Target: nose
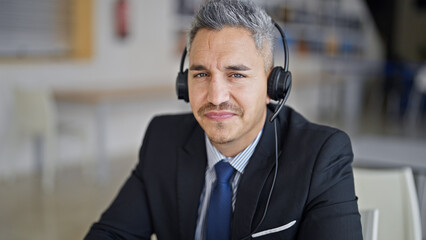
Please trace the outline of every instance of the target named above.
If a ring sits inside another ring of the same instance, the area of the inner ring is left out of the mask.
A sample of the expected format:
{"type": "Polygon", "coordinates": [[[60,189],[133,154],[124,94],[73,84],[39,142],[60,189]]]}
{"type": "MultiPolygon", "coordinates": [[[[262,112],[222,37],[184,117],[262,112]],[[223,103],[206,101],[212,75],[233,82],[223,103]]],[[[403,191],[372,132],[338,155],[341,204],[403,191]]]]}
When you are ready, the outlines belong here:
{"type": "Polygon", "coordinates": [[[208,94],[208,98],[207,100],[211,103],[217,106],[229,100],[229,88],[226,79],[222,77],[218,76],[212,76],[211,80],[209,84],[208,94]]]}

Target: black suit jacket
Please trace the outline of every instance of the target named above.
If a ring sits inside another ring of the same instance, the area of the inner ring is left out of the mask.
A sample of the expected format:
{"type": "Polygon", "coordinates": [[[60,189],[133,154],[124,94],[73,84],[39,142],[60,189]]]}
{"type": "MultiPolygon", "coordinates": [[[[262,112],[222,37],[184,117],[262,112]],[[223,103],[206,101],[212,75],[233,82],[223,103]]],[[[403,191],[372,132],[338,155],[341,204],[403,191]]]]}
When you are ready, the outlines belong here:
{"type": "MultiPolygon", "coordinates": [[[[256,232],[272,229],[281,230],[255,239],[338,240],[362,239],[360,220],[354,188],[352,166],[353,155],[349,138],[345,133],[336,129],[310,123],[292,109],[284,107],[277,120],[279,156],[278,173],[266,215],[256,232]],[[294,225],[282,231],[279,227],[287,224],[296,221],[294,225]]],[[[100,220],[92,226],[85,239],[148,239],[153,232],[160,239],[194,239],[201,193],[203,189],[207,161],[204,132],[191,113],[186,115],[163,116],[154,118],[147,129],[140,153],[140,161],[112,204],[103,214],[100,220]]],[[[232,239],[249,239],[264,214],[274,175],[275,159],[274,125],[266,120],[263,134],[240,180],[232,223],[232,239]]]]}

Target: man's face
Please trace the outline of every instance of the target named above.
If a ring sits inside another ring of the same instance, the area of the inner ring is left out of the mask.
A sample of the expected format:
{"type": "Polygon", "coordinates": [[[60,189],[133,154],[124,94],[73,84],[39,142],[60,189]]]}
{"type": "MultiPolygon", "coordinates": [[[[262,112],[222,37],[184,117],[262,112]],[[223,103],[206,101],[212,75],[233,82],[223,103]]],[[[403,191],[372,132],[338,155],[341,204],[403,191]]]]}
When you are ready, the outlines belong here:
{"type": "Polygon", "coordinates": [[[256,47],[250,32],[244,28],[226,27],[221,30],[202,29],[198,31],[192,43],[189,55],[189,72],[188,77],[189,97],[193,114],[212,142],[224,154],[228,156],[236,154],[241,151],[251,143],[263,127],[266,115],[266,104],[270,102],[267,93],[267,74],[264,67],[264,59],[256,47]]]}

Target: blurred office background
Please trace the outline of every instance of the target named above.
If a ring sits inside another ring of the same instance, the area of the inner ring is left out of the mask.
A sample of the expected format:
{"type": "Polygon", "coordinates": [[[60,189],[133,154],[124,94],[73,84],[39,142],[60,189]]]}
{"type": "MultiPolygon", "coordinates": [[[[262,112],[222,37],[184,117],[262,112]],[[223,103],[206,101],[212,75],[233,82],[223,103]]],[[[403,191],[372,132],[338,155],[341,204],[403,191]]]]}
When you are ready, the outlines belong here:
{"type": "MultiPolygon", "coordinates": [[[[0,0],[0,239],[81,239],[111,201],[137,161],[138,150],[148,122],[154,115],[190,111],[189,105],[176,100],[174,84],[185,39],[193,14],[203,0],[161,0],[151,1],[129,0],[0,0]]],[[[426,221],[424,198],[426,165],[426,0],[421,0],[257,0],[285,30],[290,51],[290,70],[293,75],[293,88],[288,104],[313,121],[338,127],[348,132],[352,139],[355,156],[354,166],[362,168],[393,168],[410,167],[414,175],[419,214],[426,221]]],[[[283,62],[281,41],[277,33],[275,62],[279,65],[283,62]]],[[[425,233],[426,228],[424,222],[421,227],[425,233]]]]}

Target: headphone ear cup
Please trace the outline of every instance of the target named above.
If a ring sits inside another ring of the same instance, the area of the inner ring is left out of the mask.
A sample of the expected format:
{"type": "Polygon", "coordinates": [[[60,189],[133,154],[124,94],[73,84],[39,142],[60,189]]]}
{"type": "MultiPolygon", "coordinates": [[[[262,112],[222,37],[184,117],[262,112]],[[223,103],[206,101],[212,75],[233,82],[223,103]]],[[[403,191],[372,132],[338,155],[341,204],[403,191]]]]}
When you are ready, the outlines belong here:
{"type": "Polygon", "coordinates": [[[268,78],[268,96],[273,100],[280,101],[278,100],[284,99],[288,92],[291,85],[292,77],[290,72],[286,71],[281,67],[274,67],[270,74],[268,78]]]}
{"type": "Polygon", "coordinates": [[[188,69],[184,70],[186,71],[180,72],[179,71],[176,81],[176,93],[178,97],[178,99],[181,99],[185,101],[185,102],[189,102],[188,85],[188,69]]]}
{"type": "Polygon", "coordinates": [[[267,91],[269,97],[274,100],[277,100],[276,94],[277,90],[276,91],[277,86],[277,82],[281,73],[281,67],[274,67],[271,72],[268,78],[268,82],[267,91]]]}

